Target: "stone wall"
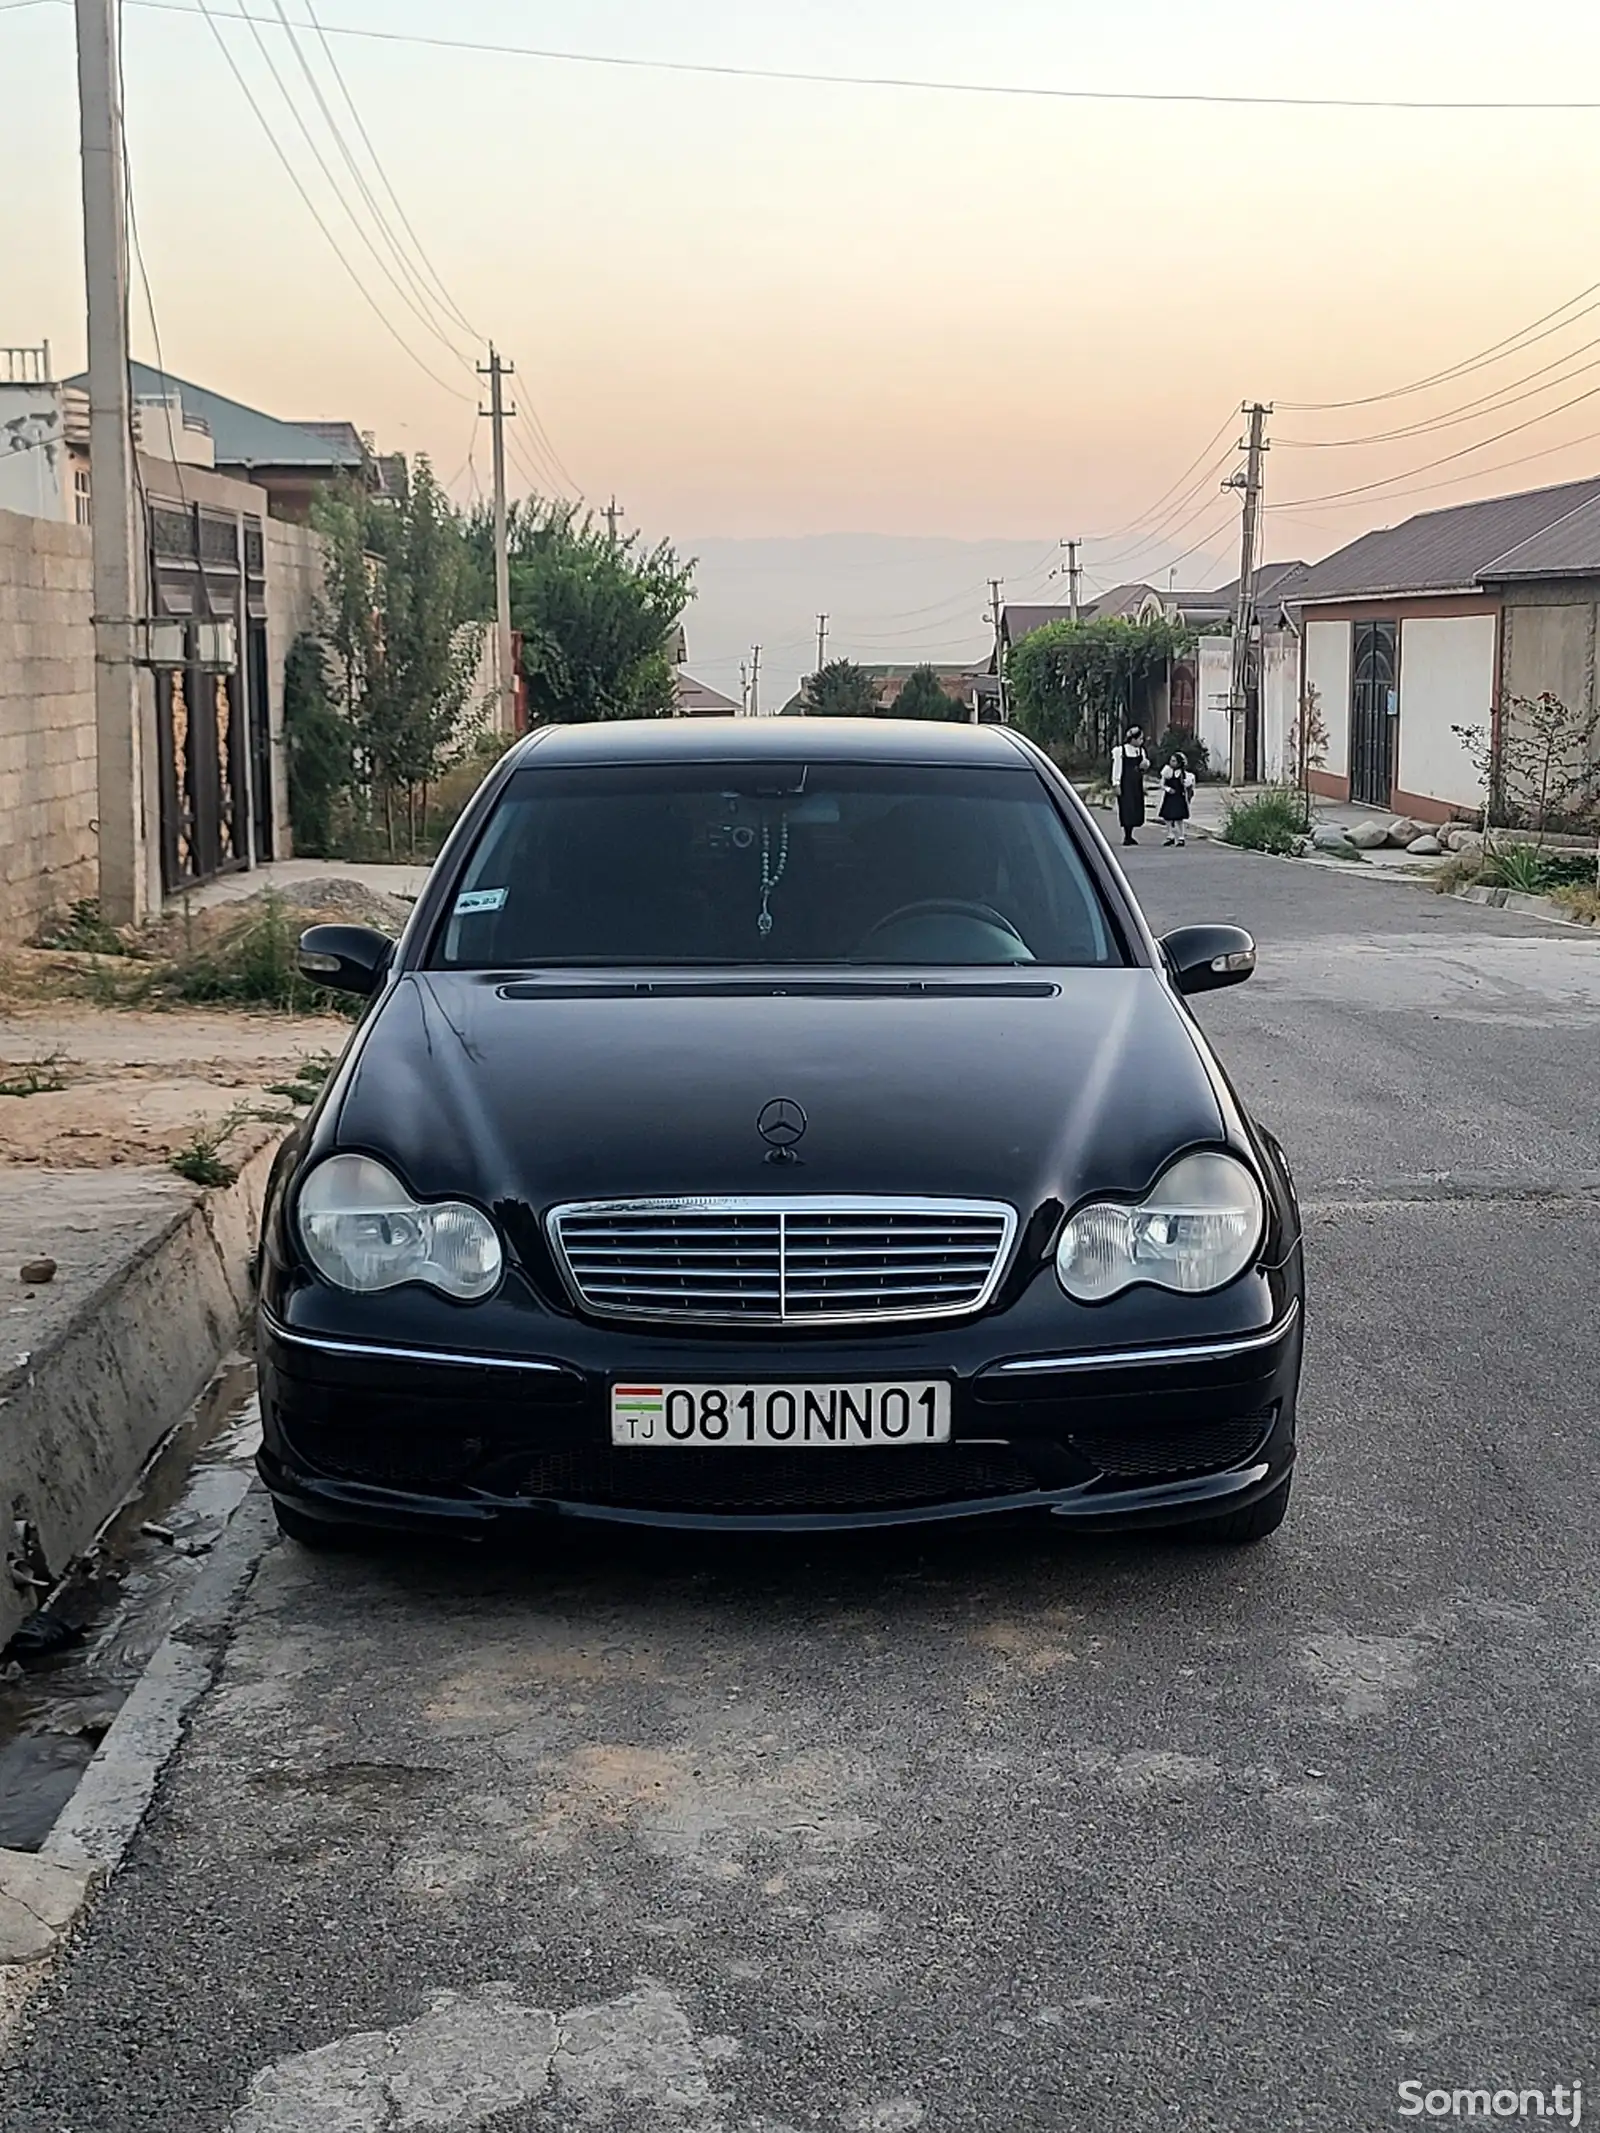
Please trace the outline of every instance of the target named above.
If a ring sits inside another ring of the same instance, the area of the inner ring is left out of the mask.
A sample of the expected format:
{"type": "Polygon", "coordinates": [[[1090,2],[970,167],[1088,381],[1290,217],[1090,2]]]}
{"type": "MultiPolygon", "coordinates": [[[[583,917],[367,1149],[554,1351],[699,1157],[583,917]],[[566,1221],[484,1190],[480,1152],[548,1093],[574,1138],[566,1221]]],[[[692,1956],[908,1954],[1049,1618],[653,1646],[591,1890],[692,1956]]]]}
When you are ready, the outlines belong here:
{"type": "Polygon", "coordinates": [[[283,688],[286,657],[297,636],[314,628],[324,574],[324,544],[309,526],[268,518],[265,523],[268,655],[274,790],[273,801],[277,856],[292,856],[292,840],[283,721],[283,688]]]}
{"type": "Polygon", "coordinates": [[[0,944],[28,939],[51,913],[97,893],[95,725],[91,545],[87,527],[0,510],[0,944]]]}

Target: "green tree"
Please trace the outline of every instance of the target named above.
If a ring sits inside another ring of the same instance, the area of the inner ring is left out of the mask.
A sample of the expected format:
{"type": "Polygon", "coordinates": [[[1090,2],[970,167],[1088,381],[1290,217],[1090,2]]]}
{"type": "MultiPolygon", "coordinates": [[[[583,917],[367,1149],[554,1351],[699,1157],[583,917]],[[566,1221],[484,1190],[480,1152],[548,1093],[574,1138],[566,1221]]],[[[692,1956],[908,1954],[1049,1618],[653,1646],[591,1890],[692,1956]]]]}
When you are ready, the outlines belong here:
{"type": "Polygon", "coordinates": [[[1143,719],[1150,688],[1192,641],[1191,633],[1165,619],[1138,623],[1118,617],[1076,623],[1065,621],[1049,624],[1021,639],[1011,650],[1007,664],[1016,720],[1038,743],[1061,754],[1100,758],[1107,754],[1126,723],[1143,719]]]}
{"type": "Polygon", "coordinates": [[[892,707],[892,715],[900,718],[962,721],[968,718],[967,707],[947,694],[941,686],[935,669],[929,663],[917,666],[908,677],[892,707]]]}
{"type": "MultiPolygon", "coordinates": [[[[614,541],[607,528],[569,504],[532,499],[513,507],[508,530],[512,622],[522,638],[522,663],[531,723],[584,722],[606,719],[671,716],[675,708],[673,640],[692,592],[694,565],[665,541],[646,549],[637,535],[614,541]]],[[[486,511],[479,511],[469,525],[483,613],[492,616],[492,524],[486,511]]]]}
{"type": "Polygon", "coordinates": [[[313,506],[313,522],[325,541],[326,567],[320,626],[328,651],[326,674],[330,703],[348,727],[353,793],[367,827],[381,816],[387,847],[394,852],[400,819],[406,824],[408,848],[415,850],[419,799],[425,812],[427,791],[469,746],[482,712],[469,701],[484,641],[475,563],[459,516],[437,482],[426,457],[417,457],[403,499],[379,501],[354,479],[331,488],[313,506]]]}
{"type": "Polygon", "coordinates": [[[802,706],[808,716],[868,717],[880,714],[873,678],[860,665],[842,658],[827,663],[805,681],[802,706]]]}
{"type": "Polygon", "coordinates": [[[326,857],[335,849],[340,808],[348,796],[353,774],[352,728],[330,703],[325,651],[314,635],[302,634],[291,646],[286,658],[283,691],[283,722],[292,835],[297,855],[326,857]]]}

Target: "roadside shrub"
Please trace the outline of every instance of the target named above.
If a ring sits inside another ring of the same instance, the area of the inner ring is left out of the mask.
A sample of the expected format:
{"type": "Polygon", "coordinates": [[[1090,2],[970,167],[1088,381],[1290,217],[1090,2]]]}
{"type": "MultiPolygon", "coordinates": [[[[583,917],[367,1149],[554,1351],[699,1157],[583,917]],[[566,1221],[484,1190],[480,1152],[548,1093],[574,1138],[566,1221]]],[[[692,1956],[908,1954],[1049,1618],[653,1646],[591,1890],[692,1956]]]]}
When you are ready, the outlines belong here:
{"type": "Polygon", "coordinates": [[[1492,885],[1527,894],[1541,894],[1546,884],[1543,857],[1532,845],[1513,844],[1496,851],[1488,861],[1487,876],[1492,885]]]}
{"type": "Polygon", "coordinates": [[[73,901],[64,917],[41,932],[38,945],[50,950],[117,956],[127,956],[127,943],[102,916],[98,900],[92,897],[73,901]]]}
{"type": "Polygon", "coordinates": [[[1235,846],[1282,856],[1290,854],[1298,840],[1308,832],[1308,824],[1302,795],[1291,787],[1272,787],[1230,804],[1221,828],[1222,839],[1235,846]]]}
{"type": "Polygon", "coordinates": [[[269,895],[253,901],[248,913],[210,940],[152,972],[141,991],[148,1002],[271,1008],[297,1013],[358,1014],[360,1005],[348,996],[311,984],[300,973],[297,960],[299,928],[280,898],[269,895]]]}
{"type": "Polygon", "coordinates": [[[1558,886],[1552,893],[1552,900],[1570,917],[1591,926],[1600,925],[1600,889],[1591,881],[1586,884],[1558,886]]]}

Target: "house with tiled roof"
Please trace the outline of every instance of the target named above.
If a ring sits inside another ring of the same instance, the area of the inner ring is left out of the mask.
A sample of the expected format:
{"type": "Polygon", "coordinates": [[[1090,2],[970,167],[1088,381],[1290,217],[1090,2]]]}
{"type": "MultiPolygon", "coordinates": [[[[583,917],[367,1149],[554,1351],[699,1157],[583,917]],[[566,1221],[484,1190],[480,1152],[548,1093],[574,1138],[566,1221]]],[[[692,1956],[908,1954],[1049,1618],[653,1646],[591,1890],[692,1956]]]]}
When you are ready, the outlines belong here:
{"type": "Polygon", "coordinates": [[[1600,476],[1418,514],[1394,527],[1372,531],[1312,567],[1294,591],[1303,630],[1302,689],[1312,693],[1328,738],[1325,766],[1311,780],[1322,793],[1435,821],[1476,814],[1484,800],[1479,766],[1457,727],[1496,729],[1511,701],[1551,691],[1584,716],[1598,709],[1595,650],[1600,623],[1600,476]]]}

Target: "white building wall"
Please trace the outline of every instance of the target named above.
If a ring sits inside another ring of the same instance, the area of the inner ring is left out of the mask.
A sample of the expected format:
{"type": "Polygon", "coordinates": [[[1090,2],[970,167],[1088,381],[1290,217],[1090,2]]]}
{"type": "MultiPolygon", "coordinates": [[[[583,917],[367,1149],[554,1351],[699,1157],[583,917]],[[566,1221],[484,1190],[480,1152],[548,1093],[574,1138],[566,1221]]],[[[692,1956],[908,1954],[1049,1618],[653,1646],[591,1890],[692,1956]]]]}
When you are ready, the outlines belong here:
{"type": "Polygon", "coordinates": [[[1197,737],[1206,745],[1212,770],[1222,776],[1230,772],[1231,732],[1232,639],[1221,635],[1201,635],[1196,642],[1196,713],[1197,737]]]}
{"type": "Polygon", "coordinates": [[[1289,738],[1298,716],[1300,652],[1299,639],[1287,629],[1263,632],[1260,713],[1261,774],[1267,782],[1281,782],[1294,777],[1289,738]]]}
{"type": "Polygon", "coordinates": [[[1399,729],[1396,783],[1403,791],[1468,811],[1482,805],[1482,788],[1478,774],[1452,725],[1489,725],[1493,700],[1497,621],[1494,615],[1402,620],[1399,663],[1399,729]]]}
{"type": "Polygon", "coordinates": [[[51,384],[0,384],[0,510],[58,521],[71,518],[71,478],[65,434],[62,389],[51,384]]]}
{"type": "Polygon", "coordinates": [[[1349,730],[1352,636],[1350,622],[1310,620],[1304,628],[1304,672],[1306,689],[1317,691],[1317,710],[1329,738],[1323,768],[1330,776],[1349,776],[1349,730]]]}

